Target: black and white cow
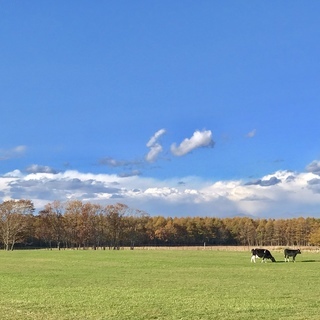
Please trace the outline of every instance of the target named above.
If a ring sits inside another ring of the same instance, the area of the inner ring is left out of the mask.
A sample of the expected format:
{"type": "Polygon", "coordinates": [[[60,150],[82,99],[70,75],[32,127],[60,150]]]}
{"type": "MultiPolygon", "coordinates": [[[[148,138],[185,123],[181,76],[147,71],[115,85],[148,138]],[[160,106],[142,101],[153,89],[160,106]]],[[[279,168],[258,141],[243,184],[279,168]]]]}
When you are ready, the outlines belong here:
{"type": "Polygon", "coordinates": [[[285,262],[289,262],[291,260],[288,258],[292,257],[292,261],[295,262],[295,258],[297,254],[301,254],[301,253],[300,249],[287,249],[287,247],[284,251],[285,262]]]}
{"type": "Polygon", "coordinates": [[[256,249],[252,249],[251,252],[252,253],[251,262],[256,262],[256,258],[262,258],[262,261],[260,262],[266,262],[266,259],[270,259],[272,262],[276,262],[275,258],[272,255],[269,250],[265,249],[261,249],[255,248],[256,249]]]}

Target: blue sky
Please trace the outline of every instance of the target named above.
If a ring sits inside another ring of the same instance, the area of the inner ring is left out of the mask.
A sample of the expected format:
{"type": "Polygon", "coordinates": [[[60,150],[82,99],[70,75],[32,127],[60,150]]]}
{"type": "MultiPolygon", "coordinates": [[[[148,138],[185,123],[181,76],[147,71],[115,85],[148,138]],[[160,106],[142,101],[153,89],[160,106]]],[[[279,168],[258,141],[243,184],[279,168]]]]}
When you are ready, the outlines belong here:
{"type": "Polygon", "coordinates": [[[0,81],[1,87],[0,200],[28,198],[40,209],[49,201],[77,199],[105,204],[121,202],[154,215],[177,216],[223,216],[246,215],[257,217],[273,217],[320,216],[320,147],[317,139],[320,133],[319,119],[320,41],[319,1],[279,1],[258,2],[222,1],[55,1],[2,1],[0,5],[0,81]]]}

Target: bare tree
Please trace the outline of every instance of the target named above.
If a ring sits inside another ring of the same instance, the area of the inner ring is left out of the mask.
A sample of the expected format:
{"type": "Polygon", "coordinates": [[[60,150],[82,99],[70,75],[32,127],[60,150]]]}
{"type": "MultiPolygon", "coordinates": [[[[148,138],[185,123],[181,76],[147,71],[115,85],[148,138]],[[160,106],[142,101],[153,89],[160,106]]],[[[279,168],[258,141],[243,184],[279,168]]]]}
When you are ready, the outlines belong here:
{"type": "Polygon", "coordinates": [[[15,243],[19,242],[23,240],[25,234],[24,232],[26,228],[27,219],[27,215],[31,215],[34,211],[34,207],[33,203],[29,200],[8,200],[0,204],[0,231],[4,246],[4,250],[13,250],[15,243]]]}
{"type": "Polygon", "coordinates": [[[149,216],[146,212],[139,210],[131,209],[133,210],[128,210],[128,212],[125,218],[125,232],[127,240],[130,241],[130,249],[133,250],[135,246],[136,243],[144,237],[142,236],[146,234],[146,229],[145,227],[149,218],[149,216]]]}
{"type": "Polygon", "coordinates": [[[84,233],[81,226],[82,223],[80,219],[82,213],[82,209],[83,205],[81,201],[77,200],[73,200],[75,201],[69,201],[66,206],[65,218],[66,224],[66,228],[67,238],[72,247],[76,246],[76,247],[80,248],[83,240],[83,237],[84,233]]]}
{"type": "Polygon", "coordinates": [[[88,203],[83,203],[78,200],[67,202],[65,217],[65,224],[68,237],[71,240],[69,241],[78,247],[78,248],[82,247],[84,249],[92,245],[95,249],[100,242],[99,225],[99,216],[102,211],[102,207],[99,205],[88,203]]]}
{"type": "Polygon", "coordinates": [[[98,217],[102,209],[99,205],[88,203],[82,205],[82,209],[81,214],[78,221],[78,230],[80,238],[81,243],[83,244],[83,248],[90,246],[88,245],[92,245],[95,250],[99,242],[98,233],[99,230],[98,225],[99,220],[98,217]]]}
{"type": "Polygon", "coordinates": [[[125,223],[124,218],[127,213],[129,207],[123,204],[118,203],[114,205],[108,205],[105,210],[107,225],[109,237],[109,248],[118,249],[119,251],[121,241],[123,238],[125,223]]]}
{"type": "Polygon", "coordinates": [[[61,243],[63,239],[64,233],[64,223],[63,218],[64,208],[63,204],[59,201],[55,201],[52,203],[48,203],[45,207],[45,209],[40,211],[37,222],[37,234],[47,242],[49,243],[49,247],[52,248],[52,242],[56,243],[58,250],[60,250],[61,243]]]}

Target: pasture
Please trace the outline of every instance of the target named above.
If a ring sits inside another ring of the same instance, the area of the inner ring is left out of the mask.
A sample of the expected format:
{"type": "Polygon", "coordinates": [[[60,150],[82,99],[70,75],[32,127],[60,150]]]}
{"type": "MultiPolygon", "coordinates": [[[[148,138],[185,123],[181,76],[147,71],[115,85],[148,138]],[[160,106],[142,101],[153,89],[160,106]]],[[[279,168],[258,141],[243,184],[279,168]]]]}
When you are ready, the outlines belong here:
{"type": "Polygon", "coordinates": [[[29,319],[63,320],[70,319],[84,320],[93,319],[138,319],[142,320],[157,319],[193,319],[319,319],[320,301],[320,254],[304,252],[298,256],[295,263],[285,263],[282,252],[272,252],[277,262],[259,263],[250,263],[251,252],[205,250],[127,250],[113,251],[73,250],[51,251],[44,250],[0,252],[0,314],[2,320],[29,319]]]}

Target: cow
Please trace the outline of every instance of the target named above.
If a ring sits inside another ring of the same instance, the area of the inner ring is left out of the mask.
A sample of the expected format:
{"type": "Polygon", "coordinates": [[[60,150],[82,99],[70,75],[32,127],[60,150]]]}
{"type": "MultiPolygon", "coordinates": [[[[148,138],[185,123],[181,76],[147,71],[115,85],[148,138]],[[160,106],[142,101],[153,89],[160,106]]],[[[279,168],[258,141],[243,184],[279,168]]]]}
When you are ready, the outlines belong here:
{"type": "Polygon", "coordinates": [[[266,262],[266,259],[270,259],[272,262],[276,262],[275,258],[272,255],[269,250],[265,249],[261,249],[255,248],[256,249],[252,249],[251,252],[252,253],[251,262],[256,262],[256,258],[262,258],[262,261],[260,262],[266,262]]]}
{"type": "Polygon", "coordinates": [[[295,258],[297,254],[301,254],[301,253],[300,249],[290,249],[286,248],[284,251],[285,262],[289,262],[290,261],[290,257],[292,257],[292,261],[295,262],[295,258]]]}

